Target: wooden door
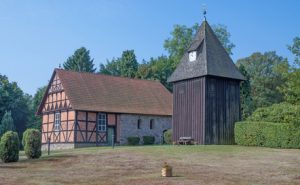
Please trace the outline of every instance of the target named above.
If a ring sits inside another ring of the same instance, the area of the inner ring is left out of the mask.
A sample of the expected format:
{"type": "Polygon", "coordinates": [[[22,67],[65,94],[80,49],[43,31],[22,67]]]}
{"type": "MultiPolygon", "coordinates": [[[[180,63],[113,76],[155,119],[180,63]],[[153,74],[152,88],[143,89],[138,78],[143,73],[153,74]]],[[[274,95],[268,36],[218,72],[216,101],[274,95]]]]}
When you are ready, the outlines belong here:
{"type": "Polygon", "coordinates": [[[115,140],[115,133],[114,135],[115,130],[114,127],[108,127],[107,133],[107,137],[108,145],[112,145],[112,141],[115,140]]]}

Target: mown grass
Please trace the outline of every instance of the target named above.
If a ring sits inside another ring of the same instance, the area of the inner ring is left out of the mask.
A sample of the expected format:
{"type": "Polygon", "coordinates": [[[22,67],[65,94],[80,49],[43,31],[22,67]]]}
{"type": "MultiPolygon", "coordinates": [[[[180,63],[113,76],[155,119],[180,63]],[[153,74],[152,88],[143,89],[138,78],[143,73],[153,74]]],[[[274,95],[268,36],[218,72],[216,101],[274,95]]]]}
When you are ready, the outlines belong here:
{"type": "Polygon", "coordinates": [[[0,184],[103,184],[107,185],[114,184],[125,184],[129,185],[134,184],[300,184],[300,150],[292,149],[277,149],[253,147],[210,145],[204,146],[137,146],[133,147],[125,146],[119,146],[114,149],[107,147],[79,148],[81,149],[54,151],[48,157],[45,153],[40,159],[34,160],[28,160],[21,151],[20,162],[5,164],[0,162],[0,184]],[[169,178],[164,178],[160,176],[161,166],[165,161],[172,165],[175,177],[169,178]]]}

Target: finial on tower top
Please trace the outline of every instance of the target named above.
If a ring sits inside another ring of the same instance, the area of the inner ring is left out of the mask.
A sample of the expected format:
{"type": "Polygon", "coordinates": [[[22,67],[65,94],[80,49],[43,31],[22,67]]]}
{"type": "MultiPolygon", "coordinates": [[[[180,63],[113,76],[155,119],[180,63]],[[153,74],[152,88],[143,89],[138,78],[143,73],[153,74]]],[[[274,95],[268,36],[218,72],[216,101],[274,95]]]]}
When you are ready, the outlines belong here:
{"type": "Polygon", "coordinates": [[[206,4],[204,4],[203,3],[202,8],[204,19],[206,22],[206,15],[207,13],[206,8],[206,4]]]}

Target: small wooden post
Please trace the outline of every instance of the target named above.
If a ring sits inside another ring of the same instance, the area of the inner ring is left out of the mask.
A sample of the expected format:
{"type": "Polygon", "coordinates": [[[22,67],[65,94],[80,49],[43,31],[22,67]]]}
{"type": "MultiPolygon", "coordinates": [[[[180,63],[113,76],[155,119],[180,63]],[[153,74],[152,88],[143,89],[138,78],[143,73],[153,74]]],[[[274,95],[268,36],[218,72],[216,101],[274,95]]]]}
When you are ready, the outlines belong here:
{"type": "Polygon", "coordinates": [[[48,155],[50,155],[50,137],[48,137],[48,155]]]}
{"type": "Polygon", "coordinates": [[[172,167],[165,162],[162,168],[161,173],[162,173],[162,177],[172,177],[172,167]]]}

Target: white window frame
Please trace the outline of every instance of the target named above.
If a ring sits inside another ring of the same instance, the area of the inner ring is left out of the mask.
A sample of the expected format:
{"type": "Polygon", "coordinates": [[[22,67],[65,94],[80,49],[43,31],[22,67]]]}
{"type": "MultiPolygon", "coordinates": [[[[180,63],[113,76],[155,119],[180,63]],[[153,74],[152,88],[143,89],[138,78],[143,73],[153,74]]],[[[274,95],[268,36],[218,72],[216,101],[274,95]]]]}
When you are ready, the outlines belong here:
{"type": "Polygon", "coordinates": [[[102,132],[106,132],[107,130],[107,114],[103,113],[98,113],[98,120],[97,127],[98,131],[102,132]]]}
{"type": "Polygon", "coordinates": [[[60,112],[56,112],[55,114],[54,123],[54,131],[59,131],[60,130],[61,122],[61,113],[60,112]]]}

